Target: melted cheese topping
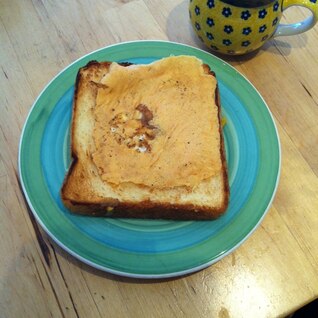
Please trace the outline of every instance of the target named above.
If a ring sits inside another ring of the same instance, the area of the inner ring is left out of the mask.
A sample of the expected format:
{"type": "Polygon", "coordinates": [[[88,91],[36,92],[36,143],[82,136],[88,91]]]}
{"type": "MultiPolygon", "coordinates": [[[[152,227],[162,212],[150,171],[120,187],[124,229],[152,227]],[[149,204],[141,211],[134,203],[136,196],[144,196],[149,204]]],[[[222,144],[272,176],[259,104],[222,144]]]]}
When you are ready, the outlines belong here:
{"type": "Polygon", "coordinates": [[[102,78],[96,97],[96,104],[94,109],[95,125],[93,137],[96,149],[92,156],[94,162],[103,180],[112,184],[117,185],[127,182],[149,187],[168,188],[183,186],[194,188],[203,180],[207,179],[218,173],[221,169],[220,146],[220,137],[218,119],[218,110],[215,104],[215,97],[216,79],[212,76],[204,73],[202,62],[196,58],[187,56],[165,58],[148,65],[133,65],[124,67],[112,62],[108,74],[102,78]]]}

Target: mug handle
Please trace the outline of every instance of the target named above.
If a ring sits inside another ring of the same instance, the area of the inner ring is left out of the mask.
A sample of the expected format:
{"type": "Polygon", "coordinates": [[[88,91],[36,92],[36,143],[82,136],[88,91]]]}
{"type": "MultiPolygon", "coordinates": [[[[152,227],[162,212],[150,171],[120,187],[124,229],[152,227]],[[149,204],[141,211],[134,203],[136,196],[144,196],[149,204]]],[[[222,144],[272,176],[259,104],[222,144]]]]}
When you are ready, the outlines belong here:
{"type": "Polygon", "coordinates": [[[310,29],[314,26],[318,19],[318,0],[283,0],[283,11],[292,6],[302,6],[309,9],[311,11],[312,15],[304,20],[303,21],[291,24],[279,24],[277,29],[273,36],[273,37],[294,35],[302,33],[310,29]]]}

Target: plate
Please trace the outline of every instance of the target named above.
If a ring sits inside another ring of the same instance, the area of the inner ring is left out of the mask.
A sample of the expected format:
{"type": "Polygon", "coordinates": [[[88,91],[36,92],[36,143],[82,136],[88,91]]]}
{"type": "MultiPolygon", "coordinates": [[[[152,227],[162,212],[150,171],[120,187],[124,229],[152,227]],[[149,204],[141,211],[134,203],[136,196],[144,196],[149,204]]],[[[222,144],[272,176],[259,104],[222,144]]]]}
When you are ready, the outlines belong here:
{"type": "Polygon", "coordinates": [[[116,44],[93,52],[74,62],[55,77],[44,89],[35,102],[26,120],[21,137],[19,151],[19,168],[22,187],[29,205],[36,219],[55,242],[75,257],[96,268],[122,276],[149,278],[161,278],[182,275],[202,269],[216,262],[234,250],[247,239],[260,223],[268,210],[274,196],[278,183],[280,168],[280,145],[276,127],[271,114],[265,102],[250,82],[231,66],[220,59],[202,50],[181,44],[161,41],[138,41],[116,44]],[[222,111],[227,121],[224,131],[231,194],[229,207],[223,216],[213,221],[173,221],[96,218],[72,214],[63,205],[58,194],[71,159],[69,149],[70,140],[69,136],[74,85],[78,69],[92,60],[140,63],[148,63],[171,55],[192,55],[201,59],[215,71],[218,80],[222,105],[222,111]]]}

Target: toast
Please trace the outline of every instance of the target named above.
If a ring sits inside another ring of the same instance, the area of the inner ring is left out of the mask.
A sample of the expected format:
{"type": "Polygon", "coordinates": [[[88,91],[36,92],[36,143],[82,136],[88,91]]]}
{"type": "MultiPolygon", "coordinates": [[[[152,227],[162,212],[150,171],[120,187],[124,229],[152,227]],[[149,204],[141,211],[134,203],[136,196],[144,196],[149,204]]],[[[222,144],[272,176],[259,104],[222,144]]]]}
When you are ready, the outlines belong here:
{"type": "Polygon", "coordinates": [[[71,130],[71,151],[72,161],[61,188],[61,198],[65,206],[75,213],[98,216],[186,220],[215,219],[224,213],[228,205],[229,197],[229,188],[220,114],[220,103],[216,77],[209,67],[197,58],[188,56],[173,56],[145,65],[135,65],[128,63],[102,62],[92,61],[80,69],[76,79],[71,130]]]}

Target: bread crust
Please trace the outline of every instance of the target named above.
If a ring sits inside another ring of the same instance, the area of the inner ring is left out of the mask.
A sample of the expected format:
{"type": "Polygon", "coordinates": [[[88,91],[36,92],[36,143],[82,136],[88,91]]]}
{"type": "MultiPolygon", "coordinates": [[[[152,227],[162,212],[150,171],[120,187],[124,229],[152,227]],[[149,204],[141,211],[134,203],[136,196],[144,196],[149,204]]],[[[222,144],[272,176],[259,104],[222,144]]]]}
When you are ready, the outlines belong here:
{"type": "MultiPolygon", "coordinates": [[[[150,200],[145,200],[136,202],[132,201],[122,201],[109,197],[97,197],[90,201],[72,197],[72,190],[70,185],[70,181],[74,176],[79,165],[77,146],[74,142],[75,138],[76,123],[73,119],[76,114],[77,110],[78,97],[81,85],[83,84],[83,73],[94,68],[98,69],[102,66],[108,68],[112,62],[104,62],[90,61],[87,65],[81,68],[78,72],[76,79],[73,106],[73,115],[71,129],[71,150],[72,162],[66,175],[60,192],[62,201],[67,208],[75,213],[94,216],[101,216],[125,218],[169,219],[182,220],[203,220],[216,219],[224,213],[228,205],[230,192],[229,188],[227,166],[225,156],[224,140],[222,131],[220,98],[218,86],[216,86],[215,93],[215,101],[218,111],[219,132],[221,137],[220,153],[222,165],[223,190],[224,194],[222,204],[212,209],[209,207],[192,204],[178,204],[167,202],[154,202],[150,200]]],[[[210,68],[207,64],[203,64],[204,72],[215,77],[215,73],[210,68]]],[[[132,63],[121,63],[122,66],[128,66],[132,63]]]]}

